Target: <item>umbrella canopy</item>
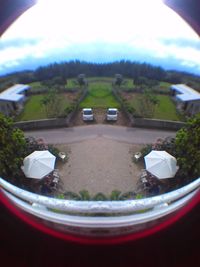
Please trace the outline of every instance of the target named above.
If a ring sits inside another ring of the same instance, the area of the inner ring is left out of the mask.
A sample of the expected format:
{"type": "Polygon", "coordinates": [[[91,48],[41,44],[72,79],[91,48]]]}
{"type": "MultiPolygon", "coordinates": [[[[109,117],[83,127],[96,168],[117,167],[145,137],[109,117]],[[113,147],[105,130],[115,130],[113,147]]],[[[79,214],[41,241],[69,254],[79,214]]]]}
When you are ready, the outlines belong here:
{"type": "Polygon", "coordinates": [[[25,158],[24,159],[22,169],[26,177],[38,179],[40,179],[47,175],[54,170],[55,163],[56,157],[49,152],[48,150],[43,150],[45,151],[35,151],[25,158]]]}
{"type": "Polygon", "coordinates": [[[147,168],[145,169],[153,175],[160,179],[170,178],[174,177],[178,169],[176,158],[171,155],[165,151],[160,151],[152,150],[149,154],[144,157],[146,167],[147,168]]]}

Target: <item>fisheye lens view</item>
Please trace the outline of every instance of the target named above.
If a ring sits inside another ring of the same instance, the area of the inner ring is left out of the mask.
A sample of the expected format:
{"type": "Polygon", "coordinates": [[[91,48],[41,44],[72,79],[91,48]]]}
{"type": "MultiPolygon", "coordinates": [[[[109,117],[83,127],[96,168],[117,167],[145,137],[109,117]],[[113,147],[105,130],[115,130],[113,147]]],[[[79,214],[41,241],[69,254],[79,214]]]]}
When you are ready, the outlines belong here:
{"type": "Polygon", "coordinates": [[[22,210],[50,223],[53,228],[66,232],[94,237],[116,236],[136,232],[156,223],[181,208],[194,196],[200,185],[200,152],[200,42],[198,34],[176,13],[160,0],[149,1],[143,0],[103,1],[91,0],[57,0],[53,1],[39,0],[36,4],[21,15],[2,35],[0,41],[0,183],[7,197],[22,210]],[[121,216],[121,224],[116,220],[121,216]],[[86,224],[84,217],[89,218],[86,224]]]}

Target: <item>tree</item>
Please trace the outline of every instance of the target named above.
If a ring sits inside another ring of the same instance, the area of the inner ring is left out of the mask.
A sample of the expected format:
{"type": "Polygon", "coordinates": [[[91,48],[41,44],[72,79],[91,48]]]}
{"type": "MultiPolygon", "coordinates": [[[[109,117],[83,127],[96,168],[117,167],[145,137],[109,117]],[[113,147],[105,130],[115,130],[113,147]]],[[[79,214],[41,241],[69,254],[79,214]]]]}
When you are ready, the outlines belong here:
{"type": "Polygon", "coordinates": [[[79,74],[77,78],[77,81],[80,86],[84,86],[87,85],[87,81],[85,77],[85,74],[79,74]]]}
{"type": "Polygon", "coordinates": [[[57,90],[51,89],[47,95],[45,95],[41,101],[42,104],[44,105],[47,117],[49,118],[53,118],[58,117],[61,115],[62,115],[63,109],[63,104],[62,106],[63,98],[57,92],[57,90]]]}
{"type": "Polygon", "coordinates": [[[115,85],[121,86],[120,85],[122,84],[123,80],[123,76],[120,74],[115,74],[114,86],[115,85]]]}
{"type": "Polygon", "coordinates": [[[21,170],[20,168],[23,162],[23,160],[26,155],[26,141],[24,135],[24,134],[20,129],[16,128],[14,128],[13,123],[13,121],[9,118],[5,117],[4,115],[0,113],[0,177],[2,177],[8,179],[12,181],[16,178],[19,178],[21,174],[21,170]]]}
{"type": "Polygon", "coordinates": [[[193,118],[188,121],[185,127],[179,130],[176,135],[175,142],[175,156],[176,156],[179,167],[179,172],[180,176],[181,176],[187,180],[190,180],[196,178],[200,175],[200,121],[200,113],[193,118]]]}
{"type": "Polygon", "coordinates": [[[159,101],[156,96],[149,92],[149,90],[145,90],[143,94],[141,94],[138,100],[138,102],[137,113],[142,117],[150,118],[153,117],[155,110],[156,105],[160,102],[159,101]]]}

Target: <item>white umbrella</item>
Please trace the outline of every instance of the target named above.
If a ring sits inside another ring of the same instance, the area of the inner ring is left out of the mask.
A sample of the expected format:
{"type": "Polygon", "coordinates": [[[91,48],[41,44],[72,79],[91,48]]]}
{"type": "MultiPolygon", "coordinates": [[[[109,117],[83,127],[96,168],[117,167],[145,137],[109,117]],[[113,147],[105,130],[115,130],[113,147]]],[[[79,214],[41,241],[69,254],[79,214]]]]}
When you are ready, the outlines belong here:
{"type": "Polygon", "coordinates": [[[178,169],[176,158],[171,155],[165,151],[160,151],[152,150],[149,154],[144,157],[145,160],[146,170],[152,174],[153,175],[160,179],[170,178],[174,177],[178,169]]]}
{"type": "Polygon", "coordinates": [[[25,158],[24,159],[23,164],[25,164],[21,167],[26,177],[40,179],[47,175],[54,170],[55,163],[56,157],[49,152],[48,150],[43,150],[45,151],[35,151],[25,158]]]}

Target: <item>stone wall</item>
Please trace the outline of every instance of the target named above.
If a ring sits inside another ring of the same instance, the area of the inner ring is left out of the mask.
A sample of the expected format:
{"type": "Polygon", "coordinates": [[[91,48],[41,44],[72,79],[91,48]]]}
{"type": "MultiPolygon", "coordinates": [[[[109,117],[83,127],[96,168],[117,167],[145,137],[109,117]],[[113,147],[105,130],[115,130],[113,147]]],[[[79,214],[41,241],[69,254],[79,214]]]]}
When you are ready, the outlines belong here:
{"type": "Polygon", "coordinates": [[[131,123],[132,127],[152,128],[167,130],[174,130],[176,131],[180,129],[186,125],[184,122],[177,121],[161,120],[154,119],[136,118],[132,118],[132,119],[131,123]]]}

